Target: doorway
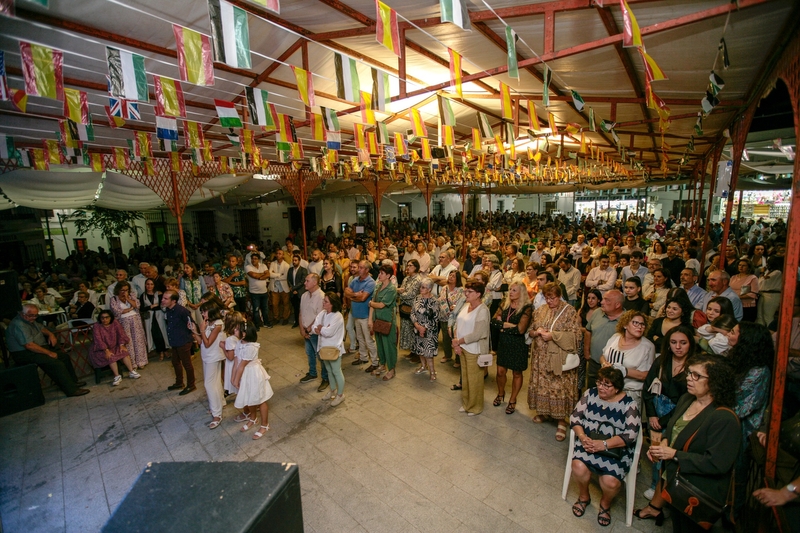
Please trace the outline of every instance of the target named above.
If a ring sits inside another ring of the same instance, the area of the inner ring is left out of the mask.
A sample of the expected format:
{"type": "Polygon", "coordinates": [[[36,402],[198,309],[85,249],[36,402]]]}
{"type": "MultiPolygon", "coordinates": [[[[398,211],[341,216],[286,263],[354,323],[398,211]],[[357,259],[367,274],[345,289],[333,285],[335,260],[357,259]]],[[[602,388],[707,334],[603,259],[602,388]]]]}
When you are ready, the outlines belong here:
{"type": "MultiPolygon", "coordinates": [[[[290,230],[293,230],[299,236],[297,241],[301,242],[302,230],[302,223],[299,207],[288,207],[289,214],[290,230]]],[[[306,230],[310,231],[317,228],[316,214],[316,210],[313,206],[311,207],[307,206],[305,210],[305,216],[306,230]]]]}

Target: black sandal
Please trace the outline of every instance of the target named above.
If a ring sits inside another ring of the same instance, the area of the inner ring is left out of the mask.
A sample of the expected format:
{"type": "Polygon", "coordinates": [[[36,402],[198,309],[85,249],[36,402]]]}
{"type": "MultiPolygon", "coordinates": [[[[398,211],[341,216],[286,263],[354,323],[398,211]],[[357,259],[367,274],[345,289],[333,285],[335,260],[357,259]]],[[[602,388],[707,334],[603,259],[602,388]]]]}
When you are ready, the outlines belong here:
{"type": "Polygon", "coordinates": [[[462,390],[462,385],[460,384],[456,384],[452,385],[450,390],[453,391],[457,391],[462,390]]]}
{"type": "Polygon", "coordinates": [[[585,501],[578,499],[573,506],[572,509],[574,516],[578,517],[582,517],[585,513],[586,509],[591,502],[591,499],[585,501]]]}
{"type": "Polygon", "coordinates": [[[637,519],[644,520],[655,520],[657,526],[662,526],[664,522],[665,517],[662,508],[655,506],[651,503],[649,503],[643,508],[634,510],[633,514],[637,519]],[[641,516],[641,512],[648,507],[658,512],[657,514],[645,516],[641,516]]]}
{"type": "Polygon", "coordinates": [[[601,504],[599,507],[599,511],[597,519],[598,524],[604,527],[610,526],[611,520],[610,513],[610,509],[603,508],[601,504]]]}
{"type": "Polygon", "coordinates": [[[515,412],[515,408],[516,402],[509,402],[507,407],[505,411],[506,414],[509,415],[513,414],[515,412]]]}
{"type": "Polygon", "coordinates": [[[498,407],[496,406],[500,406],[503,403],[504,399],[504,395],[497,395],[493,402],[493,406],[498,407]]]}

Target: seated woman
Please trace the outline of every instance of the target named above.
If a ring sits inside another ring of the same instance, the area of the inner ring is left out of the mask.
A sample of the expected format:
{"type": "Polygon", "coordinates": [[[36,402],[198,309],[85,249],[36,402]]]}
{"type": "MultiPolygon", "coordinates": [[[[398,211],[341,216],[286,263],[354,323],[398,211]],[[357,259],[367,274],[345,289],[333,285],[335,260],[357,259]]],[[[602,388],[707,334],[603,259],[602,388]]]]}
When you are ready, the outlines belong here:
{"type": "Polygon", "coordinates": [[[93,342],[89,358],[90,362],[94,368],[110,367],[114,375],[112,386],[117,386],[121,383],[122,377],[119,372],[117,362],[121,360],[129,372],[129,378],[134,379],[140,378],[140,374],[134,370],[127,347],[130,341],[128,336],[119,322],[115,320],[114,315],[110,310],[104,310],[99,313],[98,320],[93,327],[93,342]]]}
{"type": "Polygon", "coordinates": [[[646,336],[652,343],[660,349],[662,340],[668,331],[677,326],[691,326],[691,318],[695,311],[688,299],[682,299],[674,298],[667,301],[664,307],[665,311],[665,316],[659,317],[654,320],[646,336]]]}
{"type": "Polygon", "coordinates": [[[598,474],[602,493],[597,520],[601,526],[607,526],[611,523],[610,510],[613,499],[621,489],[622,481],[631,467],[635,445],[641,426],[641,419],[637,402],[624,392],[624,379],[621,371],[613,367],[603,367],[597,373],[597,387],[587,390],[577,404],[570,418],[570,424],[576,436],[572,467],[572,474],[579,486],[579,497],[572,510],[576,517],[582,517],[590,503],[589,484],[592,472],[598,474]]]}

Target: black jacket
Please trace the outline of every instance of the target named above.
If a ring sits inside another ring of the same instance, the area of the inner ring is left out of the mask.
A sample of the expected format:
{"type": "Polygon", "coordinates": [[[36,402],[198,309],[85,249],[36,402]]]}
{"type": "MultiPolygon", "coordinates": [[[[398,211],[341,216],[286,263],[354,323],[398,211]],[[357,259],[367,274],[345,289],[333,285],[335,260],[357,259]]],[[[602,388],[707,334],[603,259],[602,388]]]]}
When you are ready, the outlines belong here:
{"type": "MultiPolygon", "coordinates": [[[[726,502],[732,471],[741,449],[742,431],[738,418],[731,410],[719,407],[712,403],[689,422],[671,447],[677,450],[676,455],[678,461],[665,461],[668,482],[674,478],[679,467],[682,475],[691,483],[721,504],[726,502]],[[687,451],[683,451],[683,447],[694,434],[687,451]]],[[[663,438],[667,443],[671,442],[674,424],[685,412],[694,400],[694,396],[687,393],[679,401],[671,417],[663,438]]]]}
{"type": "Polygon", "coordinates": [[[287,273],[287,281],[290,286],[290,296],[300,298],[305,291],[304,282],[308,272],[304,267],[300,266],[296,268],[292,266],[287,273]],[[297,290],[297,294],[293,293],[297,290]]]}

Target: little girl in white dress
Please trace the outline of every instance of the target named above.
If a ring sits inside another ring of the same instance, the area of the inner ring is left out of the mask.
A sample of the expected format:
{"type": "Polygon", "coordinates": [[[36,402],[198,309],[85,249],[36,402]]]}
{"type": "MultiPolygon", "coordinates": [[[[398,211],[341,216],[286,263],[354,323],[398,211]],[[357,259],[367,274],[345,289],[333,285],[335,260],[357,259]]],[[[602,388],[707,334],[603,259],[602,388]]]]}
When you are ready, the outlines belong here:
{"type": "MultiPolygon", "coordinates": [[[[237,312],[230,312],[225,316],[224,323],[224,332],[226,336],[225,342],[222,346],[226,357],[224,373],[224,388],[226,396],[237,393],[237,389],[231,382],[234,367],[236,366],[235,349],[240,337],[239,330],[244,324],[244,318],[242,314],[237,312]]],[[[237,417],[236,421],[244,421],[244,418],[237,417]]]]}
{"type": "Polygon", "coordinates": [[[260,411],[261,423],[259,430],[253,435],[253,440],[259,439],[269,430],[267,401],[274,394],[269,382],[270,376],[265,370],[259,357],[260,345],[257,341],[257,330],[254,324],[245,322],[243,326],[239,328],[241,339],[235,350],[236,356],[240,361],[236,365],[232,382],[234,386],[238,387],[238,393],[234,404],[236,408],[248,408],[245,412],[245,423],[242,428],[242,432],[248,431],[256,422],[256,408],[260,411]]]}

